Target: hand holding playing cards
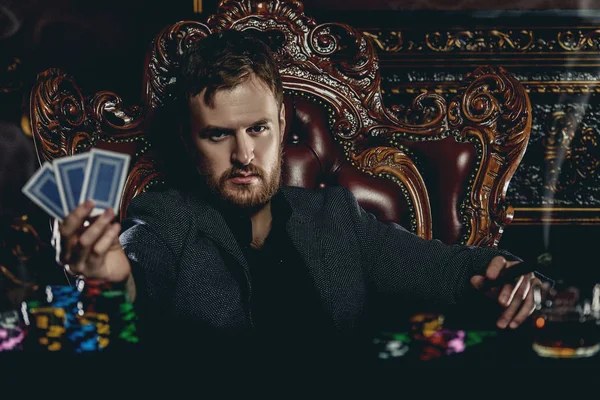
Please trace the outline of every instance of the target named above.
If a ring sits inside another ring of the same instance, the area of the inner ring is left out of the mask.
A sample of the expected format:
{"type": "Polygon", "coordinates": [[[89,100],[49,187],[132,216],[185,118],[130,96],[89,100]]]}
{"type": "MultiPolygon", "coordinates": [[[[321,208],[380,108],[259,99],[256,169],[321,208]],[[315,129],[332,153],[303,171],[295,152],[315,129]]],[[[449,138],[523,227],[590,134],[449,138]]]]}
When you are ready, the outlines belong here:
{"type": "Polygon", "coordinates": [[[74,209],[59,226],[61,239],[60,252],[60,260],[72,273],[82,275],[88,278],[106,280],[112,282],[120,282],[129,278],[131,271],[130,263],[118,239],[121,227],[119,222],[113,222],[115,216],[112,209],[107,209],[99,216],[90,221],[89,226],[84,226],[94,208],[94,203],[88,200],[74,209]]]}
{"type": "Polygon", "coordinates": [[[58,251],[59,261],[72,273],[83,275],[87,278],[107,280],[113,282],[128,280],[129,286],[133,288],[129,262],[119,242],[120,224],[112,221],[116,218],[113,210],[118,210],[127,176],[130,156],[126,154],[95,148],[85,153],[55,159],[53,163],[47,162],[34,174],[23,188],[23,193],[56,220],[61,221],[59,226],[60,240],[58,251]]]}

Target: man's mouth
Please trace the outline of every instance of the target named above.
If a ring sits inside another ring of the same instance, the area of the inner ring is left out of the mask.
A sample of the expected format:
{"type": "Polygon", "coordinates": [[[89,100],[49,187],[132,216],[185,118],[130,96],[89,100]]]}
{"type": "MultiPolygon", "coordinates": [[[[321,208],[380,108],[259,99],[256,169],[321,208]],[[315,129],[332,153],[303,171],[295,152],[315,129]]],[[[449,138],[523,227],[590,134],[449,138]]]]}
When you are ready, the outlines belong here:
{"type": "Polygon", "coordinates": [[[235,184],[250,184],[255,182],[258,181],[259,177],[258,175],[250,173],[246,174],[236,174],[229,178],[229,182],[230,181],[235,184]]]}

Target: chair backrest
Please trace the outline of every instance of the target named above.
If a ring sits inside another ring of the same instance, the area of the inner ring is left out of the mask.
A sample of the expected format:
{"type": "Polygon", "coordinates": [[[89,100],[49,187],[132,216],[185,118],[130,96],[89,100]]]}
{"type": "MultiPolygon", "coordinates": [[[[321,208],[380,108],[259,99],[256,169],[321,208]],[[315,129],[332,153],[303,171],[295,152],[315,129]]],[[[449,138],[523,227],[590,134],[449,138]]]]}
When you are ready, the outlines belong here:
{"type": "MultiPolygon", "coordinates": [[[[31,94],[31,123],[39,154],[46,160],[87,151],[94,147],[129,153],[133,158],[119,214],[125,216],[127,205],[132,198],[165,179],[157,149],[148,138],[155,115],[170,94],[176,80],[180,55],[186,46],[212,32],[228,29],[249,30],[270,45],[279,62],[285,94],[287,124],[285,141],[283,184],[313,188],[341,184],[353,192],[362,207],[382,220],[397,222],[424,238],[438,238],[447,244],[460,243],[481,246],[496,246],[506,224],[510,223],[513,213],[505,198],[507,187],[527,147],[531,126],[531,107],[525,88],[501,67],[481,67],[467,75],[459,92],[448,102],[437,94],[420,94],[409,107],[383,105],[378,58],[370,39],[352,27],[337,23],[318,24],[306,16],[300,1],[225,1],[221,2],[218,12],[205,22],[183,21],[167,27],[155,38],[145,60],[144,91],[139,105],[125,106],[118,94],[106,91],[84,96],[72,76],[54,68],[40,73],[31,94]]],[[[178,140],[174,134],[165,129],[163,140],[178,140]]]]}

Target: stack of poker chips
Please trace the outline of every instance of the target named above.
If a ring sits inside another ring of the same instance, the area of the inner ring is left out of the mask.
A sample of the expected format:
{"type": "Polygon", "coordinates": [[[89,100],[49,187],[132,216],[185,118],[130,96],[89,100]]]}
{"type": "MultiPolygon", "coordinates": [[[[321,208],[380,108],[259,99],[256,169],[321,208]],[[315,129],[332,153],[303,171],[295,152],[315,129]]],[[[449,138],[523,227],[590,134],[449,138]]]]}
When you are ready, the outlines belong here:
{"type": "Polygon", "coordinates": [[[124,343],[133,344],[140,342],[137,333],[137,315],[135,312],[132,302],[120,303],[120,320],[123,324],[119,334],[119,340],[124,343]]]}
{"type": "Polygon", "coordinates": [[[124,343],[137,343],[135,324],[137,320],[132,304],[128,300],[126,291],[106,282],[78,280],[74,286],[49,285],[45,287],[44,293],[38,293],[35,299],[23,303],[21,311],[23,321],[27,327],[27,349],[47,351],[63,351],[77,353],[93,352],[113,349],[124,343]]]}
{"type": "Polygon", "coordinates": [[[139,339],[137,335],[137,316],[134,310],[133,304],[129,301],[126,290],[101,281],[88,280],[82,283],[78,282],[82,287],[81,299],[83,312],[81,320],[85,323],[92,323],[96,325],[99,336],[99,344],[101,348],[108,348],[115,349],[124,345],[138,343],[139,339]]]}
{"type": "Polygon", "coordinates": [[[375,347],[378,359],[391,359],[403,357],[409,352],[410,348],[411,338],[406,333],[388,333],[382,332],[380,336],[374,338],[372,342],[375,347]]]}
{"type": "Polygon", "coordinates": [[[21,316],[27,328],[26,350],[36,351],[40,350],[53,352],[60,351],[74,351],[78,348],[86,348],[87,344],[95,339],[95,333],[90,327],[82,326],[79,322],[78,317],[81,313],[80,292],[76,286],[49,285],[34,294],[34,298],[21,304],[21,316]]]}
{"type": "Polygon", "coordinates": [[[21,323],[18,312],[16,310],[12,310],[0,313],[0,352],[7,351],[18,351],[23,349],[23,343],[25,335],[25,332],[21,323]]]}
{"type": "Polygon", "coordinates": [[[443,314],[423,313],[412,316],[410,320],[412,336],[416,343],[420,344],[419,359],[424,360],[429,360],[441,357],[446,355],[463,352],[465,349],[465,330],[453,330],[444,328],[444,318],[443,314]]]}
{"type": "Polygon", "coordinates": [[[78,285],[81,289],[81,301],[82,311],[80,320],[84,324],[95,324],[98,335],[98,343],[99,349],[117,350],[130,344],[135,344],[139,342],[137,334],[137,315],[125,289],[122,285],[110,284],[102,281],[89,280],[85,281],[78,281],[78,285]]]}

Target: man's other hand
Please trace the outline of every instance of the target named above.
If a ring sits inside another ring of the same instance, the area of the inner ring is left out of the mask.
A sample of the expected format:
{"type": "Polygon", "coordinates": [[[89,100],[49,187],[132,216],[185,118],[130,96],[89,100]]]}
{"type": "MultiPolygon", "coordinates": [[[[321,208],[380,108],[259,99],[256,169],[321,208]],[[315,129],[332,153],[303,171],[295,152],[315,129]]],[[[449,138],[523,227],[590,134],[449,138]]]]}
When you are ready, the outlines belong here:
{"type": "Polygon", "coordinates": [[[503,272],[519,263],[519,261],[507,261],[503,256],[496,256],[489,264],[484,275],[476,275],[471,278],[471,283],[476,289],[484,291],[485,294],[496,299],[504,309],[500,317],[497,321],[497,326],[502,329],[509,327],[514,329],[521,325],[532,313],[535,307],[534,304],[533,289],[534,285],[540,285],[543,283],[532,273],[519,276],[513,280],[505,282],[499,285],[497,280],[502,279],[503,272]]]}

